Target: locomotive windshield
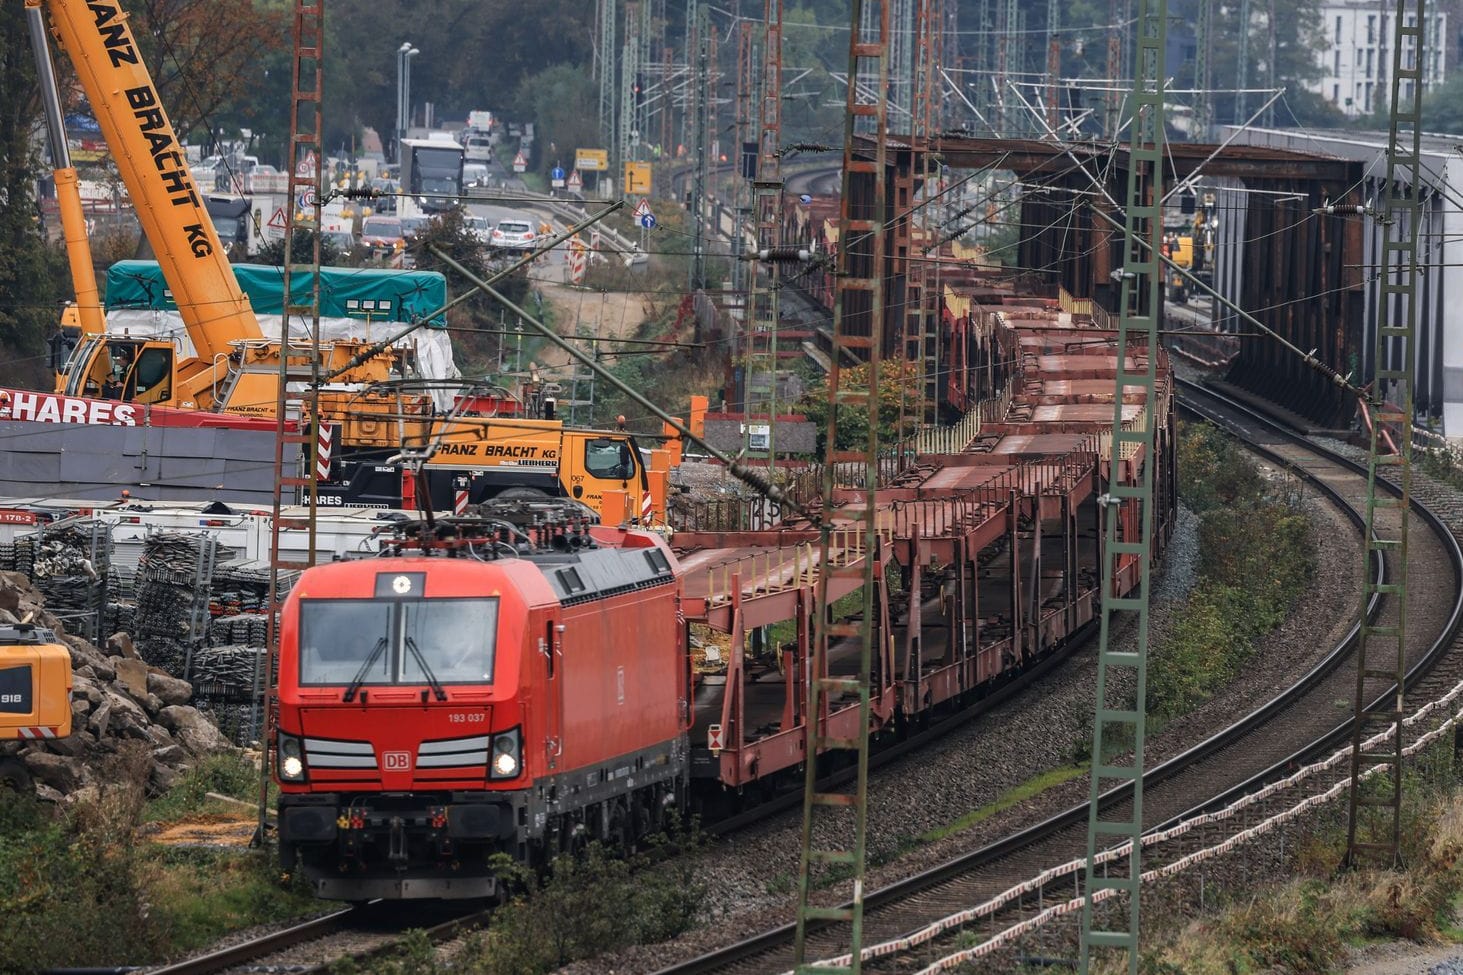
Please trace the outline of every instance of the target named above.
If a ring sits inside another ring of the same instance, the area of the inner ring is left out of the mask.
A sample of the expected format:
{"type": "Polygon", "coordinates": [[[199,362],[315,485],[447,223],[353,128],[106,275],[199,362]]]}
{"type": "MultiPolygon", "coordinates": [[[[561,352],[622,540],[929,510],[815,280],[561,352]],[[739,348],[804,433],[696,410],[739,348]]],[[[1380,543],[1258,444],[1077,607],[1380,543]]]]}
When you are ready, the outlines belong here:
{"type": "Polygon", "coordinates": [[[301,686],[363,686],[477,684],[492,682],[498,610],[497,598],[443,599],[425,600],[301,600],[300,605],[299,646],[299,681],[301,686]]]}

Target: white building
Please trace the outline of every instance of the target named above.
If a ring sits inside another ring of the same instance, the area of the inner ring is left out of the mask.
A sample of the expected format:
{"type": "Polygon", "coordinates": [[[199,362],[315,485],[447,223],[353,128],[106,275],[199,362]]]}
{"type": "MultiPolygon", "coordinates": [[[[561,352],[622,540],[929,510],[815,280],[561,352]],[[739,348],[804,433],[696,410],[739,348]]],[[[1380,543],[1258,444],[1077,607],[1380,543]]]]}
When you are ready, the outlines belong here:
{"type": "MultiPolygon", "coordinates": [[[[1327,47],[1316,55],[1323,77],[1307,86],[1349,116],[1369,114],[1389,104],[1394,28],[1392,17],[1393,5],[1385,0],[1331,0],[1321,6],[1322,21],[1327,47]]],[[[1445,82],[1445,45],[1447,18],[1446,13],[1430,13],[1424,29],[1424,61],[1422,68],[1424,90],[1441,85],[1445,82]]],[[[1401,93],[1403,100],[1412,98],[1411,82],[1404,82],[1401,93]]],[[[1410,63],[1415,45],[1409,38],[1403,57],[1410,63]]],[[[1415,14],[1408,14],[1408,27],[1415,24],[1415,14]]]]}

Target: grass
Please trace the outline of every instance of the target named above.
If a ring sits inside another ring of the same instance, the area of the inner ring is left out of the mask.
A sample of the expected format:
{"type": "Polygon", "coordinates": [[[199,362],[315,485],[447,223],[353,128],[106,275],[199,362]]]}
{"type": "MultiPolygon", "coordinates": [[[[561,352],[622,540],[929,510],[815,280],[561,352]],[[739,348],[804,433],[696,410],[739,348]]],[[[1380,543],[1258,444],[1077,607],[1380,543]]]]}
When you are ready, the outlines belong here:
{"type": "MultiPolygon", "coordinates": [[[[144,810],[145,822],[175,821],[191,814],[236,810],[232,806],[209,799],[206,794],[210,792],[253,803],[258,799],[259,770],[254,763],[236,755],[212,755],[190,770],[167,792],[147,803],[144,810]]],[[[277,790],[271,782],[271,798],[277,790]]]]}
{"type": "Polygon", "coordinates": [[[1085,764],[1065,766],[1047,771],[1002,793],[997,799],[968,813],[954,822],[923,834],[920,838],[922,842],[934,842],[968,829],[991,817],[1044,792],[1087,774],[1090,765],[1085,764]]]}
{"type": "Polygon", "coordinates": [[[236,929],[317,912],[320,904],[284,879],[271,856],[245,850],[183,848],[146,841],[144,823],[170,823],[216,811],[219,806],[204,795],[211,791],[248,799],[257,783],[257,772],[249,762],[230,756],[214,756],[184,775],[171,790],[149,802],[143,792],[151,761],[147,747],[135,742],[123,746],[97,778],[103,785],[59,810],[41,806],[24,797],[0,797],[0,913],[8,922],[0,928],[0,959],[25,958],[31,968],[110,966],[159,962],[205,946],[236,929]]]}
{"type": "MultiPolygon", "coordinates": [[[[1403,870],[1339,870],[1346,847],[1346,812],[1343,799],[1318,810],[1306,833],[1286,844],[1286,856],[1275,871],[1276,881],[1229,888],[1210,887],[1220,906],[1202,914],[1184,910],[1183,897],[1165,897],[1166,911],[1145,915],[1143,971],[1161,975],[1222,975],[1279,971],[1320,975],[1343,970],[1351,949],[1384,940],[1463,942],[1459,918],[1463,908],[1463,793],[1459,789],[1451,741],[1443,741],[1416,757],[1404,775],[1402,837],[1403,870]]],[[[1253,854],[1255,862],[1269,862],[1264,851],[1253,854]]]]}
{"type": "Polygon", "coordinates": [[[1451,894],[1448,904],[1448,917],[1439,925],[1439,933],[1444,940],[1454,943],[1463,943],[1463,924],[1459,923],[1463,916],[1463,887],[1451,894]]]}

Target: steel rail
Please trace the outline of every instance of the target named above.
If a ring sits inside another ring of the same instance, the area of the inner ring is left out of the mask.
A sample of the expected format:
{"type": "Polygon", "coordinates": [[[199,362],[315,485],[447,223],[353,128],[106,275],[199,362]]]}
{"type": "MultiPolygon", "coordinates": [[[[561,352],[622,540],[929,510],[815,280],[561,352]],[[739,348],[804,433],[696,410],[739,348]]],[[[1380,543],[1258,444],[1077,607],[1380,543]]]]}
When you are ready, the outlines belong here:
{"type": "Polygon", "coordinates": [[[294,946],[347,930],[360,922],[366,908],[353,906],[333,912],[261,937],[222,948],[208,954],[151,970],[149,975],[211,975],[294,946]]]}

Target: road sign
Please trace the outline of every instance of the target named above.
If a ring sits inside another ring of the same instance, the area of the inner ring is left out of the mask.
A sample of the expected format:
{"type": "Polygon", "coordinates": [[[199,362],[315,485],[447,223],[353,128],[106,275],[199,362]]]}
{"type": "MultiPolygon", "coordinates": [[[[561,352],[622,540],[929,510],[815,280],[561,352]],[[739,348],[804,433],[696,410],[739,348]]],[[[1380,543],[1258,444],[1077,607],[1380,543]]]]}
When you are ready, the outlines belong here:
{"type": "Polygon", "coordinates": [[[571,170],[567,179],[567,188],[574,190],[582,189],[582,178],[577,170],[571,170]]]}
{"type": "Polygon", "coordinates": [[[642,197],[637,204],[633,212],[637,218],[641,218],[652,213],[647,199],[642,197]]]}
{"type": "Polygon", "coordinates": [[[526,172],[527,163],[526,159],[521,151],[516,154],[513,163],[513,170],[518,173],[526,172]]]}
{"type": "Polygon", "coordinates": [[[579,148],[575,150],[575,156],[574,169],[589,171],[602,171],[608,169],[608,150],[579,148]]]}
{"type": "Polygon", "coordinates": [[[288,223],[285,214],[284,208],[281,206],[276,208],[267,222],[268,227],[282,230],[287,229],[288,223]]]}
{"type": "Polygon", "coordinates": [[[639,218],[639,223],[642,228],[647,229],[653,229],[657,223],[652,213],[646,213],[639,218]]]}
{"type": "Polygon", "coordinates": [[[299,210],[313,209],[316,204],[318,193],[314,187],[306,187],[298,196],[296,202],[299,210]]]}
{"type": "Polygon", "coordinates": [[[564,180],[566,175],[564,170],[560,166],[556,166],[551,169],[551,179],[556,180],[564,180]]]}
{"type": "Polygon", "coordinates": [[[316,173],[317,157],[311,149],[300,161],[297,165],[296,171],[296,175],[300,177],[311,177],[316,173]]]}
{"type": "Polygon", "coordinates": [[[624,189],[627,194],[650,193],[652,184],[652,168],[649,162],[624,162],[624,189]]]}

